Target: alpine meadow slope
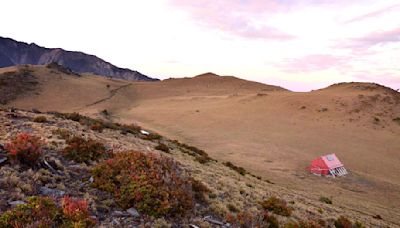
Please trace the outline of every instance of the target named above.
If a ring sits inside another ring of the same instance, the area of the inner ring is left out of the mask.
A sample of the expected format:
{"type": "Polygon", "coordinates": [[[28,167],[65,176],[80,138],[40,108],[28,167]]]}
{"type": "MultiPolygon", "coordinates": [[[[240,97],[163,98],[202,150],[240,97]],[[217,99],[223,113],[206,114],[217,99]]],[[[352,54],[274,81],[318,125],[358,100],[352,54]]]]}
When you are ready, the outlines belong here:
{"type": "MultiPolygon", "coordinates": [[[[400,94],[392,89],[370,83],[343,83],[307,93],[292,92],[283,88],[244,80],[234,77],[208,73],[191,78],[170,79],[150,82],[109,79],[91,74],[68,74],[54,67],[26,65],[0,68],[0,105],[7,110],[13,107],[25,110],[40,110],[53,123],[60,121],[54,112],[69,113],[76,112],[106,122],[140,125],[151,132],[160,134],[162,138],[152,135],[149,143],[127,138],[105,128],[104,133],[96,133],[99,127],[86,126],[77,128],[80,133],[84,133],[118,148],[154,151],[154,147],[167,151],[165,147],[172,148],[172,154],[166,154],[184,165],[196,179],[200,180],[211,189],[210,199],[212,211],[219,211],[220,215],[212,214],[222,220],[226,218],[222,214],[238,214],[243,210],[261,208],[255,203],[275,195],[285,199],[293,209],[294,215],[288,216],[277,215],[280,225],[292,220],[309,219],[321,219],[330,225],[342,214],[354,221],[360,221],[369,227],[400,226],[400,180],[399,176],[400,126],[400,94]],[[306,169],[312,159],[327,153],[337,153],[350,174],[342,178],[325,178],[309,174],[306,169]],[[320,203],[320,197],[329,198],[334,204],[320,203]]],[[[17,111],[18,115],[27,116],[32,119],[37,115],[29,112],[17,111]]],[[[12,137],[9,133],[2,132],[2,144],[12,137]]],[[[47,124],[37,124],[31,126],[45,129],[47,124]]],[[[4,111],[5,118],[11,115],[4,111]]],[[[268,208],[270,202],[262,205],[268,208]]],[[[64,141],[58,146],[63,148],[64,141]]]]}

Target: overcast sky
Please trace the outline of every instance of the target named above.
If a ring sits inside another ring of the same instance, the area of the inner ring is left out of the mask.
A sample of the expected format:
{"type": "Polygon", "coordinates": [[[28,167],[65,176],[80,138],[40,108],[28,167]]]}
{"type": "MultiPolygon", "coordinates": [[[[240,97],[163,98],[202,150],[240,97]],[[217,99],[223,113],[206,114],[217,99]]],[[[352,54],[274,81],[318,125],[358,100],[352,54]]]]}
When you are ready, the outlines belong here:
{"type": "Polygon", "coordinates": [[[232,75],[269,84],[275,84],[297,91],[307,91],[343,81],[373,81],[396,89],[400,87],[400,0],[191,0],[156,0],[144,1],[122,0],[109,1],[99,0],[3,0],[1,4],[0,25],[0,36],[7,37],[47,47],[56,47],[93,54],[120,67],[131,68],[153,77],[161,78],[191,76],[206,72],[212,72],[223,75],[232,75]]]}

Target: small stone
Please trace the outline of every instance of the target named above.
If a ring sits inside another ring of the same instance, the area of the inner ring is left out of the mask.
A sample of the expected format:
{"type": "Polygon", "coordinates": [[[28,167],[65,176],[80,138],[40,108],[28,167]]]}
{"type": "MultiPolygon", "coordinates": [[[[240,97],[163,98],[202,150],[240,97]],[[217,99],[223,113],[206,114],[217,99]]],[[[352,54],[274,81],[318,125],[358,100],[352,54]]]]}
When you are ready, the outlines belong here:
{"type": "Polygon", "coordinates": [[[136,217],[140,217],[140,215],[136,209],[134,208],[130,208],[126,210],[131,216],[136,217]]]}
{"type": "Polygon", "coordinates": [[[225,224],[224,223],[215,219],[214,220],[211,216],[208,216],[204,217],[204,220],[210,223],[221,226],[225,224]]]}
{"type": "Polygon", "coordinates": [[[26,204],[26,202],[18,200],[16,201],[12,201],[7,203],[12,206],[22,205],[26,204]]]}
{"type": "Polygon", "coordinates": [[[92,177],[90,177],[89,182],[92,183],[94,182],[94,178],[92,177]]]}
{"type": "Polygon", "coordinates": [[[0,164],[5,163],[3,162],[7,161],[8,158],[6,157],[2,157],[4,158],[0,158],[0,164]]]}
{"type": "Polygon", "coordinates": [[[112,214],[113,217],[125,217],[130,215],[131,214],[124,212],[120,211],[116,210],[118,211],[114,211],[112,214]]]}
{"type": "Polygon", "coordinates": [[[63,191],[56,189],[51,189],[46,187],[42,187],[39,189],[39,193],[42,195],[51,196],[60,197],[65,195],[65,191],[63,191]]]}
{"type": "Polygon", "coordinates": [[[118,220],[114,219],[113,219],[111,223],[111,224],[115,226],[119,226],[120,224],[120,222],[118,220]]]}

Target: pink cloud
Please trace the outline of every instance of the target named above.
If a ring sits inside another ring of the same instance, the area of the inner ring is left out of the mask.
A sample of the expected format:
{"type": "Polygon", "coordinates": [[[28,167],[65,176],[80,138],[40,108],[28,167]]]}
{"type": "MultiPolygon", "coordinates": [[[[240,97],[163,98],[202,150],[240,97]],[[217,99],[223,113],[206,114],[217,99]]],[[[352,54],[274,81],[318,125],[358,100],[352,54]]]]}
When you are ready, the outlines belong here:
{"type": "Polygon", "coordinates": [[[355,42],[358,43],[371,46],[390,42],[399,42],[400,40],[400,27],[393,30],[385,31],[377,31],[360,38],[354,39],[355,42]]]}
{"type": "Polygon", "coordinates": [[[384,45],[388,43],[400,42],[400,27],[392,30],[382,31],[376,31],[365,35],[361,37],[338,41],[336,45],[332,48],[341,48],[348,49],[352,50],[354,54],[363,55],[372,55],[377,53],[368,49],[377,45],[384,45]]]}
{"type": "Polygon", "coordinates": [[[283,64],[279,65],[280,68],[287,72],[292,72],[290,73],[299,72],[312,72],[330,69],[338,67],[349,67],[347,64],[349,60],[349,57],[329,55],[324,55],[311,55],[305,56],[301,58],[286,59],[283,64]]]}
{"type": "Polygon", "coordinates": [[[351,23],[367,19],[379,16],[394,10],[396,9],[400,9],[400,4],[397,4],[393,5],[383,8],[358,16],[344,22],[345,24],[350,23],[351,23]]]}
{"type": "Polygon", "coordinates": [[[232,0],[228,1],[216,0],[190,1],[184,0],[170,0],[170,3],[174,6],[185,10],[193,17],[195,21],[202,25],[238,36],[246,38],[255,38],[271,40],[287,40],[295,37],[271,26],[259,25],[254,24],[254,20],[259,20],[261,16],[268,15],[275,12],[281,8],[281,6],[277,1],[271,0],[249,0],[245,1],[241,0],[232,0]]]}

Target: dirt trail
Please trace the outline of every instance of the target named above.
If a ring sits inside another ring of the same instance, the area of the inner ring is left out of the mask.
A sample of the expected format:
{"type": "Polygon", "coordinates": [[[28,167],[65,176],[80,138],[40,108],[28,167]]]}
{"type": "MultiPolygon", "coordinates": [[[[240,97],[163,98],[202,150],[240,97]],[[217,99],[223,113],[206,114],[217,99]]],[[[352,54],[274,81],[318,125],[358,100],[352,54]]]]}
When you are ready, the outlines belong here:
{"type": "Polygon", "coordinates": [[[128,83],[130,84],[126,84],[119,87],[110,91],[110,95],[107,97],[94,102],[95,103],[92,103],[85,106],[88,107],[93,106],[106,101],[114,97],[118,92],[120,90],[124,88],[128,87],[132,85],[132,83],[128,83]]]}

